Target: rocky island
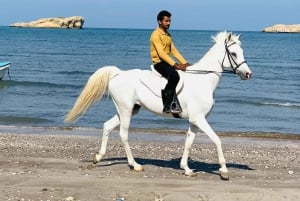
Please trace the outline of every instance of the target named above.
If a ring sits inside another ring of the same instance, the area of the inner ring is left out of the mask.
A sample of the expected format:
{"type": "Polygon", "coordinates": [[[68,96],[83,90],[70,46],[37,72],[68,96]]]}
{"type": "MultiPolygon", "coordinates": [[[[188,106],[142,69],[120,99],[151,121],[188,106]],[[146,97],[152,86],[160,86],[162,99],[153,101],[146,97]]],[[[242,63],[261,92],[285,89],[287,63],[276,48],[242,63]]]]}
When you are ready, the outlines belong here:
{"type": "Polygon", "coordinates": [[[38,20],[29,22],[19,22],[9,25],[11,27],[22,27],[41,28],[64,28],[81,29],[83,26],[84,22],[84,18],[80,16],[72,16],[70,17],[65,17],[67,18],[62,17],[52,18],[42,18],[38,20]]]}
{"type": "Polygon", "coordinates": [[[278,24],[268,27],[264,28],[263,31],[263,32],[267,32],[282,33],[300,33],[300,24],[285,25],[283,24],[278,24]]]}

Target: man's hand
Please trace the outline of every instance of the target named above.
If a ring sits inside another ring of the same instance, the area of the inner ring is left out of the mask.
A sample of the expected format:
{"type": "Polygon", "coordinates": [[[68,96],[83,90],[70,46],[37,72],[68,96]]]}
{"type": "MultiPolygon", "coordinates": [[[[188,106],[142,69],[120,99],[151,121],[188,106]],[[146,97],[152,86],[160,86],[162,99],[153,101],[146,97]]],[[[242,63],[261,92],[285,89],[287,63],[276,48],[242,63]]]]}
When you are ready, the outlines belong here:
{"type": "Polygon", "coordinates": [[[190,66],[192,65],[188,63],[184,64],[181,64],[175,63],[174,67],[178,70],[180,70],[185,71],[188,66],[190,66]]]}
{"type": "Polygon", "coordinates": [[[186,69],[186,68],[185,64],[181,64],[175,63],[174,67],[176,68],[174,69],[185,71],[186,69]]]}
{"type": "Polygon", "coordinates": [[[187,64],[184,64],[187,69],[188,66],[192,66],[191,65],[190,63],[185,63],[187,64]]]}

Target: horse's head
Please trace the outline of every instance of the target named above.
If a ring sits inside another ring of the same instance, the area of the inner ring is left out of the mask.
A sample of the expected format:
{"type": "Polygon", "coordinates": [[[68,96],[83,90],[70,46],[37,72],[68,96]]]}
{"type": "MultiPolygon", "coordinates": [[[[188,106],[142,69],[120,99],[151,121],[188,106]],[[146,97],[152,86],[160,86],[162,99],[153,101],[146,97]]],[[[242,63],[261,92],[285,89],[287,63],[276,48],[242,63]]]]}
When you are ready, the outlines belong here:
{"type": "Polygon", "coordinates": [[[214,37],[213,38],[216,43],[217,44],[221,47],[223,52],[224,52],[224,56],[221,61],[219,61],[223,68],[230,68],[232,69],[234,73],[239,75],[241,79],[246,80],[251,78],[252,73],[245,59],[243,54],[243,50],[241,47],[240,35],[234,35],[225,31],[226,32],[221,32],[219,33],[214,37]]]}

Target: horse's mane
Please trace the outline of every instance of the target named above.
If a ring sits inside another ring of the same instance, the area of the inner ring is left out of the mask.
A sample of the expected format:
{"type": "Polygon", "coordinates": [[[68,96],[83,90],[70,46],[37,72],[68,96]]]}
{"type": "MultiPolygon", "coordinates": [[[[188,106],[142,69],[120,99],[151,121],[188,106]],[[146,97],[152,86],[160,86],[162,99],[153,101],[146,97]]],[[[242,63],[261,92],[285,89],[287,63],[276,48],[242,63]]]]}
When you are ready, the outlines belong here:
{"type": "Polygon", "coordinates": [[[228,44],[228,42],[235,42],[240,45],[241,45],[241,41],[239,40],[240,36],[241,35],[235,35],[230,32],[224,31],[222,32],[220,32],[214,36],[212,36],[212,38],[214,42],[219,43],[221,42],[223,44],[225,40],[228,44]]]}

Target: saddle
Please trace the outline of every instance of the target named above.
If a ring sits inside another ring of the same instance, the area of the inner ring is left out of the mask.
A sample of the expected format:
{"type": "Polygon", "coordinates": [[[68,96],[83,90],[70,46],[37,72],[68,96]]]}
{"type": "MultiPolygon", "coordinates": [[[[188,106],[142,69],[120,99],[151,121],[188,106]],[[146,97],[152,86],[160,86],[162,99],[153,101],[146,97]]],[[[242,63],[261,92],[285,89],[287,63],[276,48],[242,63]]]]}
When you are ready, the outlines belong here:
{"type": "MultiPolygon", "coordinates": [[[[145,85],[153,94],[159,97],[163,97],[161,95],[161,90],[164,89],[167,83],[167,79],[163,77],[160,73],[156,71],[153,65],[151,65],[151,71],[147,70],[143,70],[141,74],[140,79],[141,83],[145,85]]],[[[181,91],[183,87],[183,82],[184,84],[182,77],[182,73],[181,71],[177,71],[179,74],[180,79],[177,85],[176,90],[176,94],[179,94],[181,91]]]]}

